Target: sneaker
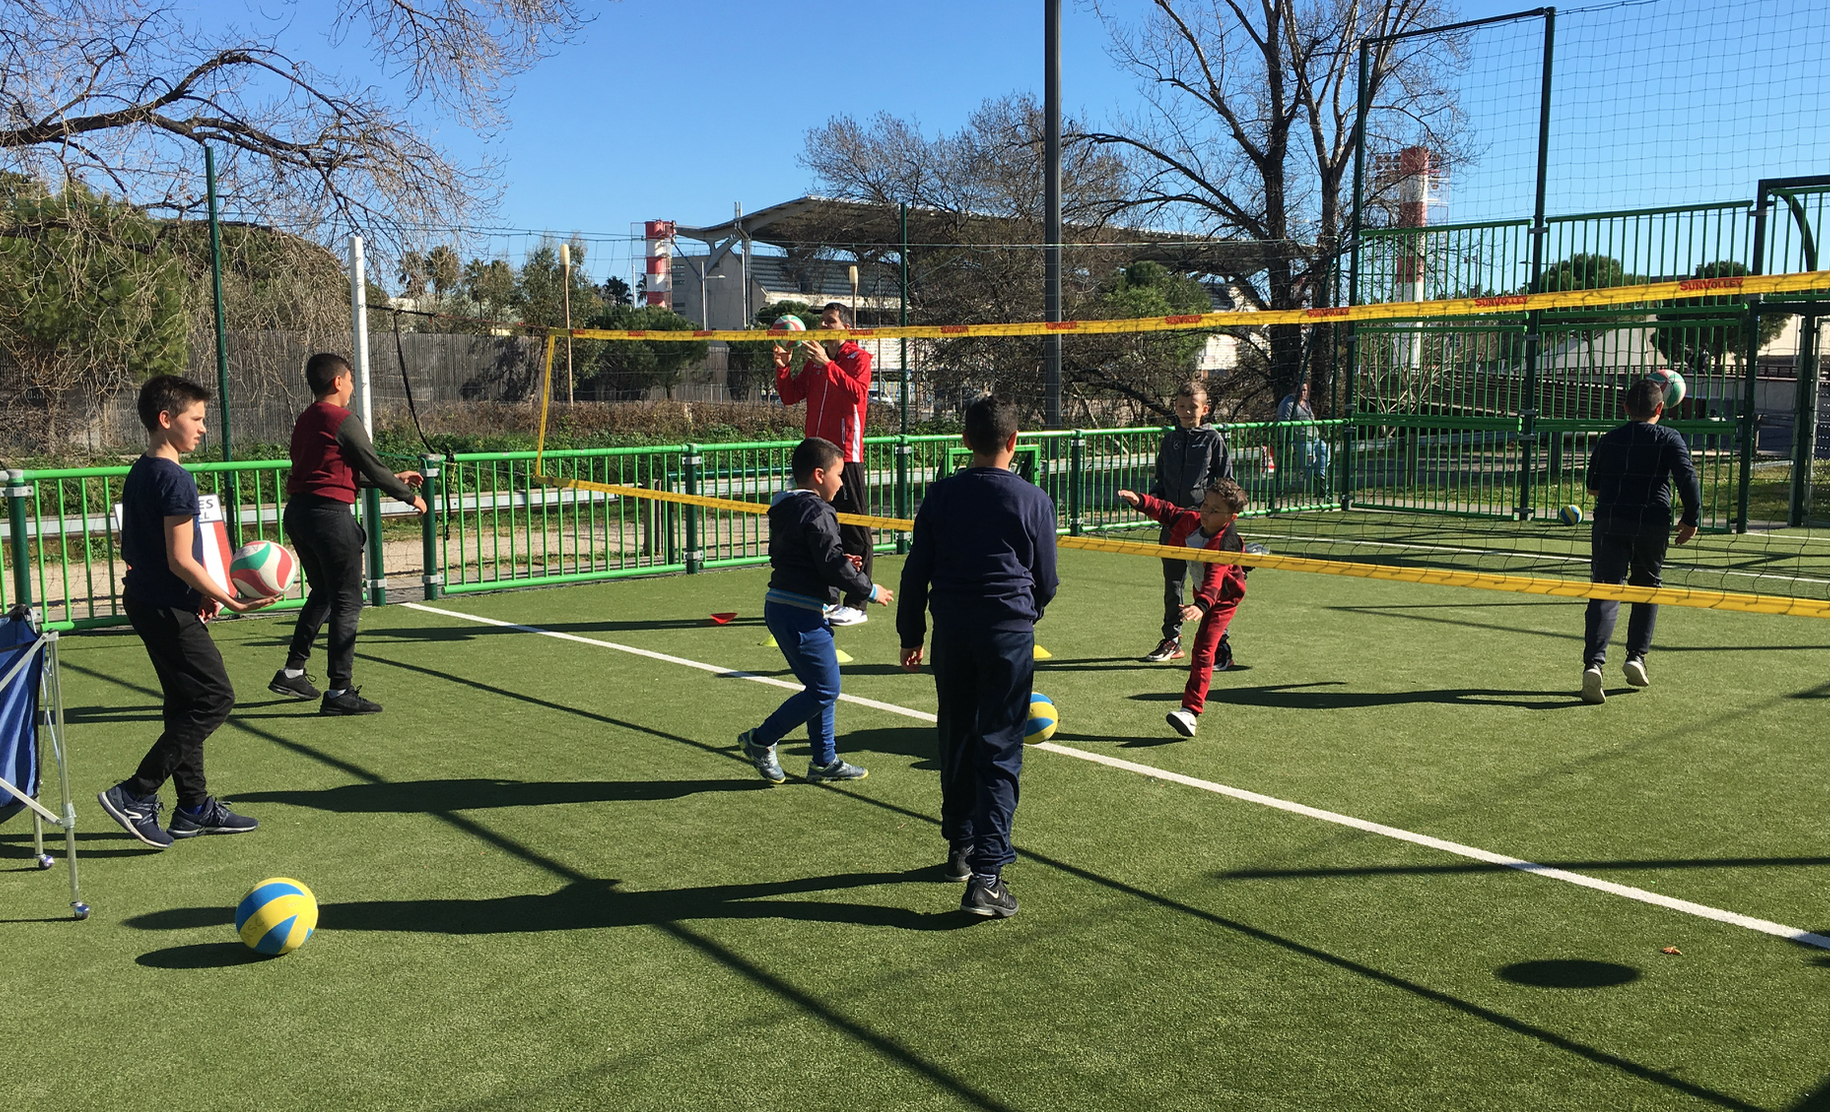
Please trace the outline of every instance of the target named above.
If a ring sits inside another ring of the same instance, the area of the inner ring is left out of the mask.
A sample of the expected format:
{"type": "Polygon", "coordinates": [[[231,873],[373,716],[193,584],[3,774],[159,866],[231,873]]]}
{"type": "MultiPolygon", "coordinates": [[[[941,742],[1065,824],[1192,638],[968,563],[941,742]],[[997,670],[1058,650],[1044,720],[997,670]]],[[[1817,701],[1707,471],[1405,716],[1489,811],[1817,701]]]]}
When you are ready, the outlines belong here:
{"type": "Polygon", "coordinates": [[[126,792],[124,785],[117,785],[97,795],[98,800],[104,811],[137,840],[156,849],[164,849],[172,844],[173,838],[159,825],[158,817],[163,805],[156,795],[146,799],[140,799],[126,792]]]}
{"type": "Polygon", "coordinates": [[[843,759],[835,757],[834,761],[824,766],[810,762],[806,778],[810,782],[831,782],[858,780],[868,777],[868,771],[864,768],[847,763],[843,759]]]}
{"type": "Polygon", "coordinates": [[[1234,662],[1234,657],[1229,634],[1223,634],[1216,651],[1216,656],[1214,666],[1214,671],[1225,671],[1231,668],[1234,662]]]}
{"type": "Polygon", "coordinates": [[[269,691],[284,697],[300,700],[319,699],[322,693],[311,683],[310,677],[302,673],[295,677],[287,677],[284,669],[276,672],[268,687],[269,691]]]}
{"type": "Polygon", "coordinates": [[[169,830],[170,838],[186,838],[204,834],[232,834],[249,832],[259,827],[257,820],[233,812],[216,797],[209,797],[194,815],[182,807],[175,809],[169,830]]]}
{"type": "Polygon", "coordinates": [[[1183,658],[1184,654],[1178,638],[1164,638],[1157,647],[1142,659],[1147,662],[1161,662],[1183,658]]]}
{"type": "Polygon", "coordinates": [[[1624,662],[1623,669],[1627,682],[1634,687],[1648,687],[1650,682],[1643,658],[1635,657],[1630,657],[1624,662]]]}
{"type": "Polygon", "coordinates": [[[827,621],[833,626],[837,627],[859,625],[868,621],[868,616],[862,609],[846,605],[842,605],[833,609],[827,616],[827,621]]]}
{"type": "Polygon", "coordinates": [[[974,873],[971,878],[961,903],[961,909],[966,913],[982,917],[1007,918],[1017,913],[1019,905],[999,876],[974,873]]]}
{"type": "Polygon", "coordinates": [[[1606,700],[1602,670],[1600,665],[1590,665],[1584,670],[1580,695],[1583,701],[1590,704],[1603,704],[1606,700]]]}
{"type": "Polygon", "coordinates": [[[322,699],[319,715],[336,716],[349,716],[382,713],[383,707],[379,704],[361,697],[359,688],[352,687],[333,697],[327,693],[322,699]]]}
{"type": "Polygon", "coordinates": [[[973,873],[971,866],[967,863],[967,850],[963,848],[954,848],[949,851],[947,860],[943,868],[943,875],[946,880],[954,882],[962,882],[970,879],[973,873]]]}
{"type": "Polygon", "coordinates": [[[1180,736],[1193,738],[1196,734],[1198,723],[1198,716],[1184,707],[1166,714],[1166,721],[1180,736]]]}
{"type": "Polygon", "coordinates": [[[778,760],[775,746],[764,746],[756,744],[753,740],[754,730],[748,730],[739,735],[739,743],[743,754],[754,766],[764,779],[772,784],[780,784],[786,781],[786,775],[778,760]]]}

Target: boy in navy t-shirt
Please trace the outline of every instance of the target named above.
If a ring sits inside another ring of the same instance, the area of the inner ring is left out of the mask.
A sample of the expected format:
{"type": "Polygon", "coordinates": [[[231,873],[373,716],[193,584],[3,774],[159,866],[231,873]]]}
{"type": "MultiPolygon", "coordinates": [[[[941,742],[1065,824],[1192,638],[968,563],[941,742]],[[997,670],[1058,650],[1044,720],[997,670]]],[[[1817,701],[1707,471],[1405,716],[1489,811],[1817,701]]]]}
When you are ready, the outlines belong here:
{"type": "Polygon", "coordinates": [[[1001,869],[1015,860],[1011,839],[1034,670],[1034,625],[1056,593],[1056,509],[1047,494],[1009,470],[1019,434],[1015,406],[1000,399],[984,396],[971,404],[964,415],[964,440],[973,453],[971,467],[931,484],[915,517],[912,542],[904,568],[897,619],[903,668],[915,672],[922,662],[927,608],[934,614],[932,657],[938,700],[937,727],[942,787],[941,832],[949,841],[948,878],[970,881],[961,905],[968,914],[1004,918],[1015,914],[1019,906],[1001,878],[1001,869]]]}
{"type": "MultiPolygon", "coordinates": [[[[1695,535],[1700,519],[1700,486],[1682,435],[1658,425],[1664,409],[1662,386],[1644,378],[1628,389],[1624,404],[1630,421],[1600,437],[1591,455],[1586,486],[1596,497],[1592,534],[1591,582],[1658,587],[1671,530],[1671,491],[1674,480],[1684,507],[1674,540],[1682,546],[1695,535]]],[[[1615,599],[1590,599],[1585,616],[1584,671],[1580,698],[1597,705],[1606,701],[1602,671],[1620,607],[1615,599]]],[[[1645,687],[1651,684],[1644,660],[1651,646],[1658,610],[1656,603],[1632,603],[1623,671],[1630,686],[1645,687]]]]}
{"type": "Polygon", "coordinates": [[[124,580],[123,603],[127,616],[146,647],[162,688],[164,729],[132,777],[98,795],[102,808],[135,838],[159,850],[170,846],[174,838],[247,832],[257,828],[256,820],[237,814],[207,792],[203,764],[203,742],[226,720],[235,702],[231,683],[205,623],[225,608],[238,614],[266,607],[278,599],[242,600],[211,577],[203,564],[198,492],[194,478],[178,464],[181,456],[195,449],[204,436],[208,389],[182,378],[162,374],[145,382],[136,408],[149,437],[148,450],[132,465],[122,489],[121,555],[129,567],[124,580]],[[159,825],[159,790],[168,778],[175,783],[178,804],[168,831],[159,825]]]}

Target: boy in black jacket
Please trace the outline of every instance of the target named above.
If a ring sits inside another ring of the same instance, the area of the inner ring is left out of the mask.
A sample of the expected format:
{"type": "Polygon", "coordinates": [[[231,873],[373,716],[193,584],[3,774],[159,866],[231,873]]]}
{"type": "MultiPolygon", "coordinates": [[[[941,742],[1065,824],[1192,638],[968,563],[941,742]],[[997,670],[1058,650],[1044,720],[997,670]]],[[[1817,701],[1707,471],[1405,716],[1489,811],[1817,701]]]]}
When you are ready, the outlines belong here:
{"type": "MultiPolygon", "coordinates": [[[[1166,433],[1158,453],[1153,480],[1148,493],[1178,509],[1199,509],[1212,482],[1234,478],[1227,444],[1219,430],[1204,423],[1209,411],[1207,389],[1199,380],[1182,384],[1173,405],[1179,425],[1166,433]]],[[[1181,642],[1184,605],[1183,586],[1193,565],[1187,561],[1164,559],[1162,563],[1165,581],[1161,641],[1144,659],[1152,663],[1184,658],[1181,642]]],[[[1223,639],[1216,665],[1221,671],[1231,665],[1231,646],[1223,639]]],[[[1170,527],[1164,524],[1158,544],[1169,544],[1170,527]]]]}
{"type": "MultiPolygon", "coordinates": [[[[1672,539],[1671,497],[1673,482],[1684,505],[1674,542],[1682,546],[1696,534],[1700,518],[1700,486],[1687,446],[1680,433],[1658,426],[1664,409],[1662,387],[1647,378],[1631,385],[1623,402],[1630,421],[1600,437],[1590,456],[1586,487],[1597,497],[1592,528],[1592,582],[1660,587],[1668,540],[1672,539]]],[[[1590,599],[1585,616],[1584,671],[1580,697],[1587,703],[1598,704],[1606,702],[1602,670],[1618,614],[1618,600],[1590,599]]],[[[1655,603],[1632,603],[1623,670],[1630,686],[1647,687],[1650,682],[1644,659],[1651,646],[1658,608],[1655,603]]]]}
{"type": "Polygon", "coordinates": [[[845,762],[836,755],[834,709],[840,689],[840,676],[831,625],[823,611],[840,600],[840,590],[886,606],[894,599],[891,590],[873,584],[856,556],[848,556],[841,547],[837,517],[830,503],[844,484],[844,455],[834,442],[811,436],[796,446],[790,461],[796,489],[775,496],[769,511],[772,575],[764,603],[764,619],[796,678],[806,687],[790,697],[758,727],[739,735],[741,750],[765,779],[776,785],[786,780],[775,750],[779,740],[797,726],[806,724],[812,751],[806,779],[812,782],[857,780],[869,775],[866,769],[845,762]]]}
{"type": "Polygon", "coordinates": [[[903,668],[915,672],[923,660],[927,608],[933,612],[932,659],[937,695],[937,731],[942,793],[941,833],[949,841],[948,879],[970,881],[960,907],[971,915],[1006,918],[1019,909],[1000,873],[1015,857],[1011,839],[1034,671],[1034,626],[1056,593],[1056,510],[1047,494],[1009,470],[1018,438],[1017,410],[1005,400],[984,396],[966,408],[963,438],[973,454],[971,467],[931,484],[915,517],[897,617],[903,668]]]}

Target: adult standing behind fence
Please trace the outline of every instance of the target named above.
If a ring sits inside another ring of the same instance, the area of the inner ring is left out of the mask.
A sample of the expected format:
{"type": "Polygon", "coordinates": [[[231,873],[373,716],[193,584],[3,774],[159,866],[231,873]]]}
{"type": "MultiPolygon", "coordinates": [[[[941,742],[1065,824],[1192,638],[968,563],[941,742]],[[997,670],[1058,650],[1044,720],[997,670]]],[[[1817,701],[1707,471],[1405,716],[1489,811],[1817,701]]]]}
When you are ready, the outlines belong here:
{"type": "MultiPolygon", "coordinates": [[[[807,358],[799,375],[791,372],[789,351],[775,345],[776,389],[787,406],[806,400],[804,436],[823,438],[837,445],[843,454],[842,487],[831,503],[837,513],[869,514],[862,459],[862,441],[871,377],[871,355],[852,340],[821,342],[804,341],[796,346],[807,358]]],[[[871,581],[873,561],[873,534],[866,526],[839,525],[840,544],[845,553],[859,558],[863,581],[871,581]]],[[[858,625],[867,621],[865,596],[848,594],[827,617],[833,626],[858,625]]],[[[852,328],[851,313],[838,302],[825,305],[819,326],[830,331],[852,328]]]]}
{"type": "Polygon", "coordinates": [[[1315,415],[1309,403],[1310,387],[1306,380],[1279,402],[1274,417],[1279,426],[1274,433],[1278,466],[1283,474],[1283,485],[1287,486],[1300,475],[1299,490],[1329,498],[1329,445],[1321,436],[1315,422],[1315,415]]]}

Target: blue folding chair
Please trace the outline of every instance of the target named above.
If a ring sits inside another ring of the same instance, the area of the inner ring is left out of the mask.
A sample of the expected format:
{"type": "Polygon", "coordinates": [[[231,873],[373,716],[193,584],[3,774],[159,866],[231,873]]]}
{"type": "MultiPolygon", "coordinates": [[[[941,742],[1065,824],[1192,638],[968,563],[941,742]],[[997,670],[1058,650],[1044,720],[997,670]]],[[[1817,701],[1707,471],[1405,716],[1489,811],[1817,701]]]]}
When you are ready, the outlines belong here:
{"type": "Polygon", "coordinates": [[[25,810],[32,813],[35,861],[40,869],[50,869],[55,861],[44,847],[44,823],[48,821],[64,830],[73,916],[79,920],[87,918],[91,909],[80,898],[75,850],[75,818],[65,757],[64,719],[58,675],[57,633],[37,631],[29,611],[17,607],[12,614],[0,618],[0,824],[25,810]],[[62,795],[62,815],[55,814],[36,800],[42,785],[42,757],[48,747],[56,766],[62,795]]]}

